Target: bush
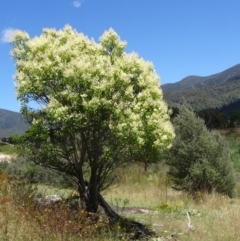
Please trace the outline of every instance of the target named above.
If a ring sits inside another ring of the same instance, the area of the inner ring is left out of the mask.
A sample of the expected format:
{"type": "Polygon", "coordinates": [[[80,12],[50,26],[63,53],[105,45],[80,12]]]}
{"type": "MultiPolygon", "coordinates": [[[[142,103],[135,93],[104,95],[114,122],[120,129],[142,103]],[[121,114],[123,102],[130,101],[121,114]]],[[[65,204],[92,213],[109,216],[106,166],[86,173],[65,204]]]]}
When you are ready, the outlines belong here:
{"type": "Polygon", "coordinates": [[[235,179],[235,172],[230,158],[228,145],[219,133],[212,131],[213,132],[208,131],[202,119],[198,118],[190,108],[186,107],[182,107],[178,116],[174,118],[173,123],[175,128],[176,136],[169,156],[166,163],[169,165],[169,169],[168,173],[172,180],[174,189],[183,190],[193,194],[197,192],[210,192],[215,191],[232,197],[234,187],[236,182],[235,179]]]}
{"type": "Polygon", "coordinates": [[[21,180],[27,180],[31,183],[40,183],[62,188],[72,188],[74,184],[70,179],[61,174],[57,173],[57,172],[38,165],[34,163],[23,158],[16,158],[11,160],[11,162],[0,162],[0,170],[2,170],[7,174],[12,177],[14,177],[21,180]]]}

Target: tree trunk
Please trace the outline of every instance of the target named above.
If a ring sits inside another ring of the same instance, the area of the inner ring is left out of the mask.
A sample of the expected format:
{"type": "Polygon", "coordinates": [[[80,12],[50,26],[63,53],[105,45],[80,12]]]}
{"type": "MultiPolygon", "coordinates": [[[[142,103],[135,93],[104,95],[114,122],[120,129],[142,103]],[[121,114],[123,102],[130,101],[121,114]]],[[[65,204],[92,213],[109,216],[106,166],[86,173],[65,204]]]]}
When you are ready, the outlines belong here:
{"type": "MultiPolygon", "coordinates": [[[[155,235],[156,235],[154,231],[150,229],[145,225],[141,223],[125,218],[121,216],[113,210],[111,206],[107,203],[100,193],[97,193],[97,208],[99,204],[103,208],[105,212],[105,213],[109,219],[109,221],[111,225],[118,224],[120,225],[124,232],[128,233],[130,235],[131,239],[135,240],[140,238],[141,237],[151,237],[155,235]]],[[[95,213],[97,212],[96,203],[91,203],[91,198],[88,199],[84,198],[82,199],[80,196],[81,202],[85,202],[82,205],[83,208],[85,206],[86,211],[95,213]]],[[[86,195],[81,195],[84,196],[86,195]]]]}
{"type": "Polygon", "coordinates": [[[144,170],[146,173],[148,169],[148,165],[150,165],[146,162],[144,162],[144,170]]]}
{"type": "Polygon", "coordinates": [[[87,201],[86,188],[82,188],[84,187],[80,185],[78,187],[78,191],[80,200],[80,204],[82,205],[80,205],[82,209],[86,209],[87,205],[87,201]]]}
{"type": "Polygon", "coordinates": [[[95,186],[93,185],[94,186],[90,186],[88,192],[88,197],[86,209],[87,212],[91,212],[96,213],[98,209],[98,198],[97,193],[98,193],[95,186]]]}
{"type": "Polygon", "coordinates": [[[91,212],[96,213],[98,209],[98,192],[97,177],[96,168],[91,167],[91,173],[90,180],[89,180],[87,193],[88,197],[86,210],[87,212],[91,212]]]}

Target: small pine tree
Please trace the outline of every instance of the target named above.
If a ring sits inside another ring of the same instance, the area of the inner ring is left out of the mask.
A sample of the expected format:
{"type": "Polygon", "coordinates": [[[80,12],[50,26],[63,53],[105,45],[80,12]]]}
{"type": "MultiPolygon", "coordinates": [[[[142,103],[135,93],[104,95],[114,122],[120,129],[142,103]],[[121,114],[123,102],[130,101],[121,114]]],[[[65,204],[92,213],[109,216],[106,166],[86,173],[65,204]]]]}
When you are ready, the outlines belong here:
{"type": "Polygon", "coordinates": [[[202,119],[198,118],[192,110],[188,107],[182,107],[178,116],[174,118],[173,122],[175,129],[176,136],[167,161],[169,167],[169,171],[168,173],[173,182],[173,188],[180,190],[186,191],[192,194],[198,191],[211,193],[214,190],[220,193],[225,194],[231,197],[232,196],[235,183],[235,173],[230,158],[228,145],[219,133],[212,131],[208,131],[202,119]]]}

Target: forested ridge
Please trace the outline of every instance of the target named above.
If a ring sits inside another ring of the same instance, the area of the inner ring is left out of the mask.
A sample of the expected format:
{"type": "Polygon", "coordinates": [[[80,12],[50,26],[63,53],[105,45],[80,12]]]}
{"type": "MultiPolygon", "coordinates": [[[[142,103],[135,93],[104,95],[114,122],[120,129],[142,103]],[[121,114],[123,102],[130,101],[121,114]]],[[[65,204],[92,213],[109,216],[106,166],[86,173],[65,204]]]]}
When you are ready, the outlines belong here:
{"type": "Polygon", "coordinates": [[[13,135],[17,134],[21,135],[22,134],[27,130],[29,126],[24,120],[21,114],[19,113],[3,109],[0,109],[0,138],[5,137],[9,137],[13,135]]]}
{"type": "Polygon", "coordinates": [[[177,113],[177,109],[182,104],[188,103],[198,114],[202,118],[203,118],[208,128],[213,129],[220,129],[236,127],[240,127],[240,63],[220,73],[205,77],[195,76],[189,76],[178,82],[171,84],[162,85],[163,95],[165,100],[168,104],[170,108],[173,108],[173,116],[177,113]]]}
{"type": "Polygon", "coordinates": [[[220,83],[224,83],[228,81],[240,79],[240,64],[238,64],[225,70],[219,73],[208,76],[203,77],[201,76],[190,75],[177,82],[173,83],[170,83],[162,85],[161,87],[164,92],[177,92],[194,89],[199,89],[203,87],[209,87],[220,84],[220,83]]]}
{"type": "Polygon", "coordinates": [[[175,106],[183,102],[183,101],[187,101],[195,110],[200,110],[212,108],[220,108],[218,109],[224,108],[225,112],[237,111],[240,110],[240,105],[235,107],[234,103],[239,102],[240,98],[240,78],[235,80],[229,80],[223,83],[217,84],[210,87],[210,86],[176,92],[164,92],[164,97],[167,102],[170,106],[175,106]]]}

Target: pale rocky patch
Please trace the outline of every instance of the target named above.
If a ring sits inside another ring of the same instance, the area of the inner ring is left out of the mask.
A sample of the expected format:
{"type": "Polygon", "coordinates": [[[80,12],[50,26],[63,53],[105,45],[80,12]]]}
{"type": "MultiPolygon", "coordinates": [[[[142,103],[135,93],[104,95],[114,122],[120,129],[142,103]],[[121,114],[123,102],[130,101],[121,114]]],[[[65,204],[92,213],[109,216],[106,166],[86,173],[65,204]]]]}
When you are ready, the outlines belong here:
{"type": "Polygon", "coordinates": [[[10,155],[4,154],[0,154],[0,162],[9,162],[15,158],[15,157],[10,155]]]}

